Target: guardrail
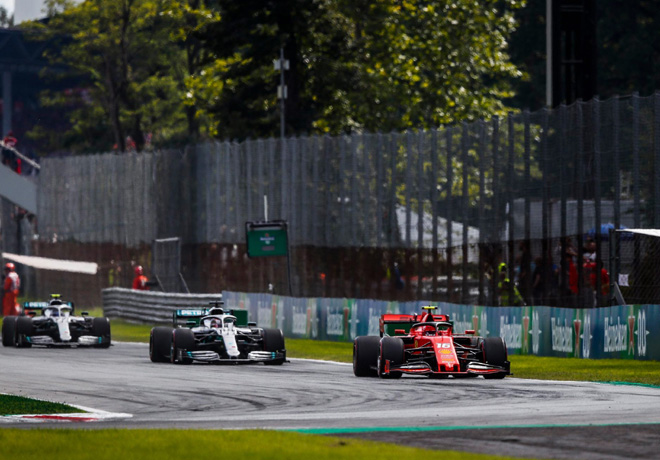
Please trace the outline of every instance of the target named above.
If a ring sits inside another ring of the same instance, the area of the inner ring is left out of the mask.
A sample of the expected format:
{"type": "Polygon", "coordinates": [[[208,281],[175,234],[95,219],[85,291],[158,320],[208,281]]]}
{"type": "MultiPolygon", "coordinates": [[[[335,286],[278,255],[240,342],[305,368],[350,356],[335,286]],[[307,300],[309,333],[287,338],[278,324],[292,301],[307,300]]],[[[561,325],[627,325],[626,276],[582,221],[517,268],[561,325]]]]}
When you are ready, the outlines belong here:
{"type": "Polygon", "coordinates": [[[172,313],[178,308],[194,306],[207,307],[211,302],[222,300],[222,294],[190,294],[168,293],[153,291],[144,291],[115,287],[102,290],[102,294],[104,315],[110,318],[119,318],[129,321],[150,324],[172,324],[172,313]]]}

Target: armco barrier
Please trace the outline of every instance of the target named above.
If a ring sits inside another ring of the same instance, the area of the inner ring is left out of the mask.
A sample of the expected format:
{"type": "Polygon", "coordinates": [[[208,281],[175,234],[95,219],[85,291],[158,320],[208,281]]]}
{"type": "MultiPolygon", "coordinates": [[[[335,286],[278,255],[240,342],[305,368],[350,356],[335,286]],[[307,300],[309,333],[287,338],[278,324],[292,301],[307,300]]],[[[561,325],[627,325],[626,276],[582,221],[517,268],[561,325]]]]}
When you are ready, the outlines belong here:
{"type": "MultiPolygon", "coordinates": [[[[262,327],[276,327],[282,329],[287,337],[337,341],[351,341],[358,335],[378,335],[380,315],[384,313],[406,313],[419,312],[422,305],[437,305],[439,312],[449,314],[458,333],[472,328],[481,336],[502,336],[506,341],[509,353],[561,357],[660,360],[660,305],[629,305],[587,309],[574,309],[551,307],[484,307],[419,301],[411,302],[394,302],[360,299],[314,298],[298,298],[261,294],[225,291],[221,294],[227,308],[246,308],[249,312],[249,319],[262,327]]],[[[220,295],[178,294],[136,291],[122,288],[103,289],[104,311],[107,316],[151,324],[170,322],[172,313],[177,307],[202,306],[219,299],[220,295]]]]}
{"type": "Polygon", "coordinates": [[[167,293],[152,291],[142,291],[116,287],[102,290],[103,305],[104,315],[110,318],[119,318],[135,322],[150,324],[172,324],[172,313],[178,308],[184,308],[190,306],[207,306],[213,301],[222,300],[222,294],[187,294],[167,293]]]}

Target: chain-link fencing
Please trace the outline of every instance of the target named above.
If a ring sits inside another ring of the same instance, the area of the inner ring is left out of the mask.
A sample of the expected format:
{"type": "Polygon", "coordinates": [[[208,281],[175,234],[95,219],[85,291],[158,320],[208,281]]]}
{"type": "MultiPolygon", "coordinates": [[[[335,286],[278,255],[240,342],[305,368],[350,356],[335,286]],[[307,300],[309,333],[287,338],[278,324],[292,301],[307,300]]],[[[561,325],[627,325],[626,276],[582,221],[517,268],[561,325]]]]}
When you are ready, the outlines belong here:
{"type": "MultiPolygon", "coordinates": [[[[245,222],[281,219],[288,221],[292,296],[370,298],[400,300],[422,299],[481,305],[519,304],[585,306],[580,293],[591,288],[585,275],[586,254],[594,254],[597,265],[609,271],[608,245],[598,230],[603,225],[659,228],[660,217],[660,94],[649,97],[635,96],[576,103],[569,106],[431,130],[206,143],[177,150],[143,153],[91,155],[42,160],[37,224],[29,247],[43,256],[58,256],[65,245],[81,259],[99,262],[99,287],[109,285],[111,271],[122,267],[121,285],[130,286],[130,267],[140,262],[149,272],[153,240],[176,237],[181,240],[181,273],[191,292],[218,292],[225,290],[289,294],[286,257],[247,259],[245,244],[245,222]]],[[[90,301],[99,302],[97,285],[81,280],[77,296],[93,285],[90,301]]],[[[52,286],[37,282],[39,295],[52,286]]],[[[596,305],[610,302],[597,295],[596,305]]]]}

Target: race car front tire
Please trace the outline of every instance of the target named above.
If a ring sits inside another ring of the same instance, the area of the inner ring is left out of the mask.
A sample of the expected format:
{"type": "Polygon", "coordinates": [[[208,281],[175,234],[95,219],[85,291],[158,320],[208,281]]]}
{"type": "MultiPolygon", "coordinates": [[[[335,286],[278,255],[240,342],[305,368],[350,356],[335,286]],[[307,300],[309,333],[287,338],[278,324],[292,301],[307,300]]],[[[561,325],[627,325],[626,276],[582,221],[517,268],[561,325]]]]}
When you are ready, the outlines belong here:
{"type": "Polygon", "coordinates": [[[33,336],[34,334],[34,328],[32,318],[28,316],[18,316],[16,323],[16,346],[24,348],[28,348],[33,345],[28,341],[28,337],[33,336]]]}
{"type": "Polygon", "coordinates": [[[149,355],[152,362],[170,362],[169,355],[171,350],[172,334],[172,328],[163,326],[159,326],[151,329],[149,347],[149,355]]]}
{"type": "Polygon", "coordinates": [[[100,338],[100,341],[97,347],[102,348],[106,348],[110,347],[111,343],[111,331],[109,319],[105,317],[93,317],[92,320],[92,335],[100,338]]]}
{"type": "Polygon", "coordinates": [[[376,336],[359,336],[354,340],[353,353],[353,367],[354,375],[358,377],[374,377],[378,375],[376,369],[378,358],[380,351],[380,337],[376,336]]]}
{"type": "MultiPolygon", "coordinates": [[[[508,356],[506,346],[504,340],[500,337],[488,337],[483,339],[482,346],[485,363],[497,366],[505,367],[508,356]]],[[[490,374],[484,374],[484,379],[503,379],[506,375],[505,371],[500,373],[490,374]]]]}
{"type": "Polygon", "coordinates": [[[183,328],[176,328],[172,330],[172,334],[170,358],[173,364],[191,364],[193,360],[185,356],[184,355],[185,351],[192,351],[195,347],[195,340],[193,331],[191,329],[183,328]]]}
{"type": "Polygon", "coordinates": [[[16,322],[18,317],[14,316],[7,316],[3,319],[2,332],[2,342],[3,346],[8,347],[12,347],[16,346],[16,322]]]}
{"type": "Polygon", "coordinates": [[[286,359],[285,341],[284,336],[281,330],[272,328],[274,329],[263,329],[262,334],[264,351],[282,353],[284,357],[269,361],[264,361],[264,365],[282,365],[286,359]]]}
{"type": "Polygon", "coordinates": [[[386,361],[390,361],[390,366],[403,364],[405,359],[404,354],[404,345],[401,339],[393,337],[383,337],[380,341],[380,354],[378,362],[378,376],[381,378],[399,378],[402,376],[402,372],[398,371],[391,371],[386,374],[385,371],[386,361]]]}

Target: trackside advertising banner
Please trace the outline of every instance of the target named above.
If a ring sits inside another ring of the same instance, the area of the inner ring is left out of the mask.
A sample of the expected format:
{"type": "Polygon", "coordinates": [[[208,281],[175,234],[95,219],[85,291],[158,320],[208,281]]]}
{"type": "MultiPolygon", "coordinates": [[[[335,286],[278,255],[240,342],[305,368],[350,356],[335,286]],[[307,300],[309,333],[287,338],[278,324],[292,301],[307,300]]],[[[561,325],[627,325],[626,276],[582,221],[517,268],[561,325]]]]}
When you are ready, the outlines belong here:
{"type": "Polygon", "coordinates": [[[360,335],[379,335],[379,317],[385,313],[419,313],[423,305],[437,305],[439,313],[449,314],[454,323],[454,331],[460,333],[471,329],[481,336],[500,336],[505,339],[509,353],[560,357],[637,359],[660,360],[660,305],[630,305],[588,309],[574,309],[551,307],[486,307],[424,302],[392,302],[362,299],[298,298],[261,294],[252,294],[224,291],[223,296],[227,308],[243,308],[248,310],[250,321],[256,321],[259,326],[281,328],[287,337],[349,342],[360,335]]]}

